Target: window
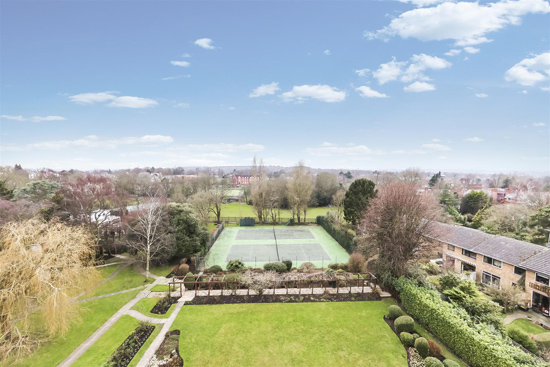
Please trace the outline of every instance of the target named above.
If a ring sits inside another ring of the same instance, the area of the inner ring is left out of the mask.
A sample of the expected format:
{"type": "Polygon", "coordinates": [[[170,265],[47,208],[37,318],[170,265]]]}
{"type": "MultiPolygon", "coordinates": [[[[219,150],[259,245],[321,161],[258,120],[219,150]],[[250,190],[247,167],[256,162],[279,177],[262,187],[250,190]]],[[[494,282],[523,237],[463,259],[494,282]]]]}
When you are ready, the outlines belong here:
{"type": "Polygon", "coordinates": [[[500,277],[484,271],[482,274],[482,281],[481,279],[482,284],[489,286],[493,286],[499,288],[500,290],[500,277]]]}
{"type": "Polygon", "coordinates": [[[516,266],[514,268],[514,274],[521,275],[525,274],[526,269],[520,268],[516,266]]]}
{"type": "Polygon", "coordinates": [[[448,244],[447,246],[448,250],[453,251],[454,253],[455,249],[455,246],[448,244]]]}
{"type": "Polygon", "coordinates": [[[535,279],[536,282],[544,284],[548,286],[550,282],[548,277],[537,273],[535,279]]]}
{"type": "Polygon", "coordinates": [[[476,253],[463,249],[462,252],[462,254],[471,258],[476,259],[477,255],[476,253]]]}
{"type": "Polygon", "coordinates": [[[498,268],[502,268],[502,262],[500,261],[487,256],[484,256],[483,258],[483,262],[494,266],[498,268]]]}

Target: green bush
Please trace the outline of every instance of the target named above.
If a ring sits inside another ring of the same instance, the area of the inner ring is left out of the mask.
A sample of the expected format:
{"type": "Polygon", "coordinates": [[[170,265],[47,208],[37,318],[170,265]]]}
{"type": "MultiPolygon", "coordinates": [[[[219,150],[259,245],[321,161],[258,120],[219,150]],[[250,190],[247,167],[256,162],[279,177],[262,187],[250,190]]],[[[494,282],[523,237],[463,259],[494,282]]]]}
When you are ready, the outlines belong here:
{"type": "Polygon", "coordinates": [[[414,321],[411,317],[407,316],[400,316],[395,320],[394,327],[396,333],[400,334],[401,332],[405,332],[412,333],[414,330],[414,321]]]}
{"type": "Polygon", "coordinates": [[[425,367],[444,367],[443,363],[439,360],[437,358],[431,357],[427,357],[424,362],[425,362],[425,367]]]}
{"type": "Polygon", "coordinates": [[[474,323],[466,311],[448,302],[443,301],[437,291],[417,286],[412,280],[401,277],[393,283],[399,293],[404,308],[439,339],[442,343],[452,350],[468,364],[473,367],[497,366],[502,367],[516,367],[537,366],[536,360],[518,348],[506,342],[494,328],[482,323],[474,323]]]}
{"type": "Polygon", "coordinates": [[[414,344],[416,349],[422,358],[424,358],[428,357],[429,353],[429,345],[427,339],[422,337],[420,337],[415,340],[415,344],[414,344]]]}
{"type": "Polygon", "coordinates": [[[284,263],[286,265],[287,271],[289,271],[293,268],[292,267],[293,264],[291,260],[283,260],[282,263],[284,263]]]}
{"type": "Polygon", "coordinates": [[[237,259],[233,260],[231,260],[227,263],[226,267],[228,271],[237,272],[244,270],[245,266],[243,262],[237,259]]]}
{"type": "Polygon", "coordinates": [[[396,305],[390,305],[389,307],[388,314],[388,318],[392,320],[394,320],[403,315],[403,313],[400,307],[396,305]]]}
{"type": "Polygon", "coordinates": [[[316,219],[317,224],[324,228],[348,253],[352,254],[355,248],[355,243],[352,236],[347,233],[341,231],[334,227],[333,223],[331,222],[323,216],[318,216],[316,219]]]}
{"type": "Polygon", "coordinates": [[[224,271],[223,270],[219,265],[214,265],[212,266],[207,270],[211,273],[215,273],[213,274],[220,272],[224,271]]]}
{"type": "Polygon", "coordinates": [[[359,273],[364,272],[366,264],[366,260],[365,258],[362,254],[354,252],[356,253],[351,254],[348,261],[348,270],[351,272],[355,273],[359,273]]]}
{"type": "Polygon", "coordinates": [[[535,341],[530,339],[528,334],[525,333],[517,329],[513,328],[512,328],[508,330],[508,336],[513,340],[524,347],[526,349],[533,353],[536,353],[538,349],[537,345],[535,341]]]}
{"type": "Polygon", "coordinates": [[[406,332],[402,332],[401,334],[400,332],[400,339],[403,344],[404,345],[408,347],[409,346],[413,346],[414,344],[414,339],[412,335],[410,333],[406,332]]]}
{"type": "Polygon", "coordinates": [[[462,280],[457,274],[453,273],[449,273],[445,275],[444,275],[439,278],[439,283],[442,291],[453,288],[457,287],[462,281],[462,280]]]}
{"type": "Polygon", "coordinates": [[[412,335],[415,340],[420,337],[420,335],[416,333],[413,333],[412,335]]]}
{"type": "Polygon", "coordinates": [[[446,367],[460,367],[460,365],[456,362],[452,360],[448,359],[445,359],[443,362],[443,366],[446,367]]]}
{"type": "Polygon", "coordinates": [[[343,270],[341,271],[347,272],[348,270],[348,264],[346,263],[339,263],[338,266],[338,270],[343,270]]]}
{"type": "Polygon", "coordinates": [[[278,273],[283,273],[287,271],[287,267],[284,263],[280,262],[275,262],[271,263],[267,263],[263,265],[264,270],[269,271],[274,271],[278,273]]]}
{"type": "Polygon", "coordinates": [[[441,273],[441,268],[437,264],[433,262],[430,262],[422,266],[422,269],[431,275],[436,275],[441,273]]]}
{"type": "Polygon", "coordinates": [[[328,265],[328,269],[329,268],[333,270],[338,270],[339,268],[338,266],[340,265],[337,263],[332,263],[328,265]]]}
{"type": "Polygon", "coordinates": [[[315,269],[315,265],[313,263],[309,262],[305,262],[300,265],[299,270],[303,272],[310,272],[314,270],[315,269]]]}

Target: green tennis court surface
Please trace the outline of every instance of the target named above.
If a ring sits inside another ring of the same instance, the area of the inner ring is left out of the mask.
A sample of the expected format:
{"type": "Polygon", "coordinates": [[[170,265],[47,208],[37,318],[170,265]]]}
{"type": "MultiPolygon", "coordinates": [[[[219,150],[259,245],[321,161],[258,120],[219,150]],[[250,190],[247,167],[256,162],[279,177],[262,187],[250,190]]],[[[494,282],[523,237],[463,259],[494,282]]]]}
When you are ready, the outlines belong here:
{"type": "Polygon", "coordinates": [[[206,267],[218,265],[224,268],[229,260],[238,259],[248,266],[261,267],[266,263],[287,260],[291,260],[295,268],[304,262],[311,262],[319,267],[325,267],[331,263],[348,261],[349,255],[324,229],[318,226],[291,227],[279,226],[272,227],[250,228],[244,227],[229,227],[224,230],[207,255],[205,263],[206,267]]]}

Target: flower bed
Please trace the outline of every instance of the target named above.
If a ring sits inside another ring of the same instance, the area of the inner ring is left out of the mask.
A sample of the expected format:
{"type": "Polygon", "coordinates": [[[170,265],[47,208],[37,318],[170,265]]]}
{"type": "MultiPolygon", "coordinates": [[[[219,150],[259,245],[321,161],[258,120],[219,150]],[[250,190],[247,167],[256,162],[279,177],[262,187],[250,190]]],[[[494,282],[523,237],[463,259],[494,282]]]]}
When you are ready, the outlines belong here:
{"type": "Polygon", "coordinates": [[[154,307],[152,308],[150,312],[156,314],[166,314],[167,312],[173,304],[177,303],[178,298],[176,297],[170,297],[170,295],[167,295],[158,301],[154,307]]]}
{"type": "Polygon", "coordinates": [[[155,353],[155,354],[149,364],[149,366],[156,367],[183,367],[184,362],[179,353],[179,342],[180,330],[174,330],[167,333],[164,340],[155,353]]]}
{"type": "Polygon", "coordinates": [[[154,330],[155,326],[142,323],[136,329],[117,349],[103,367],[127,367],[131,361],[154,330]]]}
{"type": "Polygon", "coordinates": [[[366,301],[376,301],[381,299],[377,293],[341,293],[339,294],[326,294],[280,295],[233,295],[196,297],[191,301],[185,303],[192,305],[221,304],[257,303],[290,303],[313,302],[343,302],[366,301]]]}

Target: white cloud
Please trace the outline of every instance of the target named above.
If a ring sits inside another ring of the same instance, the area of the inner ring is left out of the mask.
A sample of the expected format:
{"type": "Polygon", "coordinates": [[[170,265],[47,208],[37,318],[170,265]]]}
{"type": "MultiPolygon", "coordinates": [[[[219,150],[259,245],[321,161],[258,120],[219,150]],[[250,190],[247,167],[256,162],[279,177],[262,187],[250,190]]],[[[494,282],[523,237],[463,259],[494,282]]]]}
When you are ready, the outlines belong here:
{"type": "Polygon", "coordinates": [[[403,88],[404,92],[421,92],[432,91],[436,89],[436,87],[432,84],[417,81],[403,88]]]}
{"type": "Polygon", "coordinates": [[[173,106],[175,107],[182,108],[189,108],[190,106],[190,104],[185,102],[179,102],[181,103],[177,103],[173,106]]]}
{"type": "Polygon", "coordinates": [[[46,141],[38,143],[30,144],[24,147],[19,148],[19,150],[57,150],[69,148],[85,148],[112,149],[116,149],[122,146],[150,146],[148,147],[163,145],[172,143],[174,141],[172,137],[160,135],[147,135],[140,137],[107,138],[102,138],[96,135],[90,135],[83,138],[74,140],[66,140],[46,141]]]}
{"type": "Polygon", "coordinates": [[[181,57],[186,58],[191,58],[191,54],[187,53],[185,53],[181,55],[183,56],[181,57]]]}
{"type": "Polygon", "coordinates": [[[314,148],[308,148],[306,151],[311,155],[324,157],[331,156],[354,156],[371,155],[377,152],[364,145],[340,146],[333,144],[323,143],[320,147],[314,148]]]}
{"type": "Polygon", "coordinates": [[[327,55],[331,55],[331,51],[327,49],[328,50],[323,51],[323,54],[329,56],[327,55]]]}
{"type": "Polygon", "coordinates": [[[184,67],[188,67],[190,66],[190,62],[184,61],[170,61],[170,65],[171,64],[175,66],[184,67]]]}
{"type": "Polygon", "coordinates": [[[484,139],[477,137],[469,137],[471,138],[466,138],[465,141],[476,142],[480,142],[484,141],[484,139]]]}
{"type": "Polygon", "coordinates": [[[447,0],[399,0],[400,2],[405,3],[411,3],[419,7],[423,7],[433,5],[446,1],[447,0]]]}
{"type": "Polygon", "coordinates": [[[212,39],[208,38],[202,38],[195,41],[194,44],[200,47],[207,49],[215,49],[216,47],[212,45],[213,41],[212,39]]]}
{"type": "Polygon", "coordinates": [[[461,53],[462,50],[458,49],[452,49],[445,53],[446,56],[451,56],[449,57],[455,56],[461,53]]]}
{"type": "Polygon", "coordinates": [[[229,109],[228,110],[232,111],[236,109],[235,107],[231,106],[227,108],[229,109]]]}
{"type": "Polygon", "coordinates": [[[366,68],[364,69],[355,70],[355,73],[360,77],[365,77],[369,75],[371,70],[366,68]]]}
{"type": "Polygon", "coordinates": [[[541,54],[533,56],[534,57],[524,59],[508,70],[505,75],[505,79],[526,86],[533,86],[540,82],[550,81],[550,52],[546,52],[541,54]]]}
{"type": "Polygon", "coordinates": [[[503,0],[498,2],[482,4],[478,2],[445,2],[433,7],[417,9],[405,12],[391,21],[389,25],[380,30],[373,32],[365,32],[365,36],[370,39],[381,39],[386,41],[395,36],[399,36],[404,39],[415,38],[422,41],[443,40],[454,40],[457,46],[470,46],[492,41],[486,37],[489,33],[497,31],[509,25],[521,25],[522,16],[533,13],[550,13],[550,4],[543,0],[503,0]]]}
{"type": "Polygon", "coordinates": [[[517,93],[524,94],[528,94],[527,90],[523,90],[523,91],[517,93]]]}
{"type": "Polygon", "coordinates": [[[287,102],[292,101],[299,103],[303,102],[309,99],[315,99],[320,101],[332,103],[335,102],[342,102],[346,96],[346,92],[327,85],[303,85],[299,86],[295,86],[289,91],[281,94],[281,98],[287,102]]]}
{"type": "Polygon", "coordinates": [[[192,75],[188,74],[184,74],[186,75],[181,75],[166,77],[160,79],[162,80],[175,80],[181,78],[188,78],[192,75]]]}
{"type": "Polygon", "coordinates": [[[550,91],[550,87],[541,87],[539,88],[543,91],[550,91]]]}
{"type": "Polygon", "coordinates": [[[431,142],[440,142],[441,140],[442,139],[435,138],[431,140],[433,141],[431,142]]]}
{"type": "Polygon", "coordinates": [[[433,143],[427,143],[429,144],[424,144],[420,147],[423,149],[429,150],[432,151],[448,151],[452,149],[446,145],[433,143]]]}
{"type": "Polygon", "coordinates": [[[382,85],[390,81],[396,80],[402,73],[405,66],[408,62],[397,62],[394,56],[393,60],[387,63],[381,64],[379,69],[373,72],[373,77],[378,80],[378,84],[382,85]]]}
{"type": "Polygon", "coordinates": [[[470,46],[466,46],[468,47],[464,47],[464,51],[470,54],[475,54],[480,52],[480,50],[481,49],[470,46]]]}
{"type": "Polygon", "coordinates": [[[533,123],[533,126],[536,127],[542,127],[546,126],[546,124],[541,122],[537,123],[533,123]]]}
{"type": "Polygon", "coordinates": [[[269,95],[273,95],[278,91],[281,89],[278,86],[278,82],[274,82],[267,84],[263,84],[253,90],[249,95],[250,98],[261,97],[259,96],[269,95]]]}
{"type": "Polygon", "coordinates": [[[131,96],[116,96],[114,92],[102,92],[98,93],[86,93],[69,96],[69,99],[73,102],[80,104],[91,104],[112,101],[106,105],[109,107],[134,108],[146,108],[158,105],[157,101],[151,99],[131,96]]]}
{"type": "Polygon", "coordinates": [[[487,98],[488,96],[487,94],[483,93],[482,93],[475,94],[476,97],[481,98],[487,98]]]}
{"type": "Polygon", "coordinates": [[[362,97],[371,98],[385,98],[389,97],[386,94],[375,91],[370,88],[371,87],[366,86],[362,86],[355,89],[358,91],[362,97]]]}
{"type": "Polygon", "coordinates": [[[384,84],[388,82],[400,79],[402,82],[409,83],[415,80],[430,80],[423,72],[430,69],[435,70],[440,70],[450,67],[452,63],[442,58],[423,54],[413,55],[409,61],[397,62],[394,57],[389,63],[381,64],[379,69],[373,72],[373,77],[378,80],[380,85],[384,84]]]}
{"type": "Polygon", "coordinates": [[[27,118],[26,118],[22,116],[4,115],[0,115],[0,118],[9,119],[7,120],[24,121],[40,122],[45,121],[62,121],[66,120],[66,118],[61,116],[35,116],[27,118]]]}
{"type": "Polygon", "coordinates": [[[241,152],[262,152],[265,148],[263,145],[250,143],[246,144],[239,144],[219,143],[214,144],[192,144],[179,146],[175,146],[170,148],[172,150],[197,151],[222,152],[228,153],[241,152]]]}

